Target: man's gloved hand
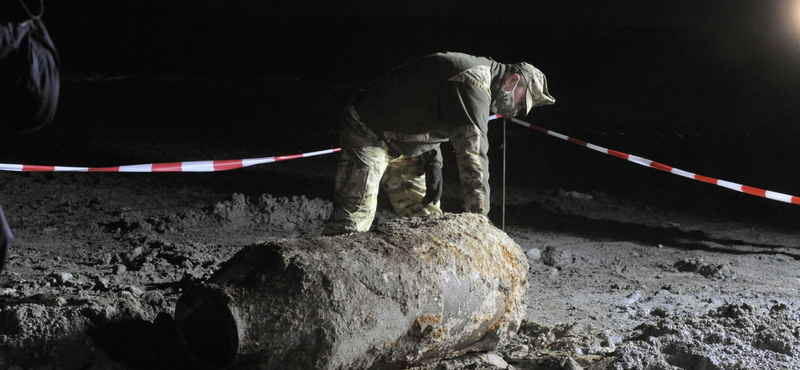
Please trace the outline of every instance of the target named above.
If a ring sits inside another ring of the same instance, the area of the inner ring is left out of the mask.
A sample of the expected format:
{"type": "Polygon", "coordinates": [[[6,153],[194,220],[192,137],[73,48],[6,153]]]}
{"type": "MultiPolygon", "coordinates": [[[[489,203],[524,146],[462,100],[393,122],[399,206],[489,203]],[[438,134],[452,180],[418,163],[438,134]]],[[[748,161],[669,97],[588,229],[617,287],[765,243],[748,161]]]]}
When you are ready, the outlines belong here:
{"type": "Polygon", "coordinates": [[[0,207],[0,270],[1,272],[7,260],[9,252],[9,247],[13,238],[13,236],[5,218],[5,215],[3,214],[2,207],[0,207]]]}
{"type": "Polygon", "coordinates": [[[424,165],[426,180],[426,193],[422,201],[422,205],[434,204],[439,202],[441,198],[443,189],[442,184],[443,183],[442,176],[442,170],[441,165],[437,162],[429,162],[424,165]]]}

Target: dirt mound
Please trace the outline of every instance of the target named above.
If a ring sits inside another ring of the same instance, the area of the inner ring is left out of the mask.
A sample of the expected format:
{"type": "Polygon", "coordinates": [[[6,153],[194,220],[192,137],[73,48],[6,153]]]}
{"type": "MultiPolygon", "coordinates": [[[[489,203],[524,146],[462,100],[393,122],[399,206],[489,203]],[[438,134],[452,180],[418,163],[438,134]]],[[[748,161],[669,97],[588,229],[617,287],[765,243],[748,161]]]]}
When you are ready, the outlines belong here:
{"type": "Polygon", "coordinates": [[[233,194],[230,200],[217,203],[209,212],[216,220],[227,223],[231,226],[237,228],[257,228],[272,231],[286,231],[293,230],[303,235],[318,231],[332,210],[332,203],[316,199],[309,199],[304,196],[294,196],[290,198],[276,198],[266,193],[253,201],[241,194],[233,194]]]}
{"type": "Polygon", "coordinates": [[[146,214],[142,212],[130,211],[118,212],[114,219],[99,223],[100,227],[106,231],[122,235],[144,235],[189,232],[210,228],[231,230],[260,230],[273,233],[290,233],[294,236],[303,236],[319,232],[332,209],[332,203],[318,199],[309,199],[304,196],[282,197],[274,197],[269,194],[264,194],[253,200],[241,194],[235,193],[229,199],[203,209],[189,209],[179,212],[167,212],[159,214],[146,214]]]}
{"type": "Polygon", "coordinates": [[[710,279],[735,279],[735,276],[729,264],[713,264],[701,258],[694,258],[690,259],[686,259],[676,262],[673,266],[678,272],[693,272],[710,279]]]}

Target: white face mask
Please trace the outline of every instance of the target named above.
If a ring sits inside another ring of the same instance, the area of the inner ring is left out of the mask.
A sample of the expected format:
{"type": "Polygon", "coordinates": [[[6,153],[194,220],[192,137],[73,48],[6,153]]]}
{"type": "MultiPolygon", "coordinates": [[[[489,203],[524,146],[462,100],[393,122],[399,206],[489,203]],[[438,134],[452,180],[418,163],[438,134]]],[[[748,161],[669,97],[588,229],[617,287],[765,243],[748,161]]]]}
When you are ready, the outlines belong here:
{"type": "Polygon", "coordinates": [[[504,117],[513,117],[517,115],[517,110],[514,101],[515,96],[514,95],[519,80],[509,91],[502,89],[496,98],[491,103],[490,109],[493,113],[501,115],[504,117]]]}

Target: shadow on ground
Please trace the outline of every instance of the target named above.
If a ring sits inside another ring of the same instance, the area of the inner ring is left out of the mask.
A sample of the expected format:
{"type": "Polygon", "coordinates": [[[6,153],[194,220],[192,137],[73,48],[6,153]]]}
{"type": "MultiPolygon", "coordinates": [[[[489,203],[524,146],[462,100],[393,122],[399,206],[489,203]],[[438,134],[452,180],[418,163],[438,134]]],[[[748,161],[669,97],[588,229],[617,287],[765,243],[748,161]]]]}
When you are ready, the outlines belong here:
{"type": "Polygon", "coordinates": [[[551,212],[537,204],[528,204],[517,206],[508,206],[508,214],[512,215],[508,219],[506,224],[522,227],[531,227],[541,231],[548,231],[568,234],[594,240],[623,240],[655,246],[666,245],[671,247],[689,250],[702,250],[733,254],[770,254],[781,253],[800,261],[800,253],[787,252],[783,245],[767,244],[735,239],[714,237],[705,232],[698,230],[686,231],[671,227],[659,227],[635,223],[604,219],[596,219],[583,216],[551,212]],[[524,219],[513,215],[526,215],[524,219]],[[734,247],[748,247],[743,249],[734,247]]]}

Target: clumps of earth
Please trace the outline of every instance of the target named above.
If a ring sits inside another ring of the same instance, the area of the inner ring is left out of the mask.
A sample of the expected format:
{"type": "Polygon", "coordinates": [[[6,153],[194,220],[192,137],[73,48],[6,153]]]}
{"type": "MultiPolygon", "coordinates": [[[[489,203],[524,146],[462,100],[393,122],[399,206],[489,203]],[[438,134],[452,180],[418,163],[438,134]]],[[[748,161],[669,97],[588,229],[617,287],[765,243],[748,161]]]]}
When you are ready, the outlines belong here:
{"type": "Polygon", "coordinates": [[[728,264],[717,264],[709,263],[701,258],[693,258],[691,259],[686,259],[676,262],[673,266],[677,271],[684,272],[691,272],[696,273],[707,278],[716,279],[736,279],[731,268],[728,264]]]}
{"type": "MultiPolygon", "coordinates": [[[[414,370],[478,370],[501,369],[550,370],[597,370],[796,369],[800,367],[800,317],[798,260],[789,246],[800,245],[800,234],[739,223],[693,222],[692,215],[659,211],[660,218],[682,220],[679,229],[672,223],[655,221],[639,206],[597,194],[590,198],[530,192],[516,198],[511,190],[505,232],[521,246],[530,263],[527,313],[514,341],[496,351],[431,362],[414,370]],[[578,217],[582,209],[593,209],[591,217],[578,217]],[[712,236],[697,229],[717,230],[712,236]]],[[[241,248],[261,240],[316,237],[331,210],[331,201],[301,196],[283,196],[204,193],[201,188],[153,187],[146,179],[130,177],[126,186],[147,189],[139,195],[134,191],[116,193],[121,182],[105,177],[90,183],[67,175],[50,177],[48,185],[73,189],[52,203],[14,191],[3,203],[16,236],[7,267],[0,276],[0,369],[75,370],[190,369],[172,319],[177,299],[187,287],[204,281],[241,248]],[[59,212],[70,203],[70,212],[59,212]]],[[[36,189],[46,182],[38,175],[7,180],[7,186],[36,189]]],[[[388,211],[380,210],[378,222],[392,218],[388,211]]]]}
{"type": "Polygon", "coordinates": [[[692,370],[796,369],[800,346],[800,317],[797,309],[782,304],[760,307],[754,307],[747,304],[727,304],[700,315],[684,313],[659,318],[656,322],[639,324],[627,337],[620,337],[619,331],[599,328],[589,324],[571,324],[541,325],[527,320],[523,322],[515,340],[507,346],[494,353],[466,356],[447,365],[439,364],[415,369],[425,370],[454,369],[597,370],[601,369],[616,370],[692,370]]]}
{"type": "MultiPolygon", "coordinates": [[[[126,209],[110,212],[105,216],[92,215],[93,222],[79,223],[92,234],[85,242],[86,251],[65,249],[55,226],[49,234],[34,226],[41,245],[32,244],[24,229],[14,229],[17,236],[5,271],[0,279],[0,369],[125,369],[129,367],[110,359],[106,353],[115,353],[113,347],[131,345],[114,342],[134,332],[145,336],[132,335],[142,340],[139,345],[157,353],[155,364],[164,365],[180,351],[174,342],[166,347],[175,350],[170,354],[152,347],[152,336],[168,329],[175,303],[185,287],[205,280],[224,262],[240,249],[242,245],[222,242],[227,237],[234,240],[273,239],[283,237],[299,237],[318,233],[331,209],[330,202],[298,196],[280,198],[265,194],[251,200],[240,193],[211,206],[164,212],[137,211],[126,209]],[[108,328],[116,328],[120,323],[135,323],[134,328],[108,332],[108,328]],[[152,324],[159,316],[167,326],[157,327],[152,324]],[[109,337],[113,339],[102,344],[96,340],[109,337]],[[53,367],[40,367],[52,363],[53,367]]],[[[137,354],[123,352],[122,358],[135,358],[137,354]]],[[[63,230],[73,235],[76,230],[63,230]]]]}
{"type": "Polygon", "coordinates": [[[800,317],[797,310],[782,303],[756,307],[744,303],[724,305],[700,315],[680,315],[661,318],[653,323],[644,323],[636,327],[633,334],[620,347],[611,369],[708,369],[712,370],[779,369],[795,369],[800,348],[800,317]]]}

